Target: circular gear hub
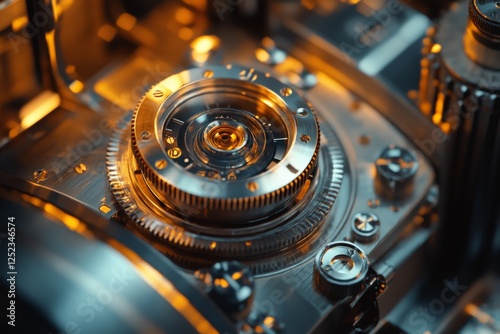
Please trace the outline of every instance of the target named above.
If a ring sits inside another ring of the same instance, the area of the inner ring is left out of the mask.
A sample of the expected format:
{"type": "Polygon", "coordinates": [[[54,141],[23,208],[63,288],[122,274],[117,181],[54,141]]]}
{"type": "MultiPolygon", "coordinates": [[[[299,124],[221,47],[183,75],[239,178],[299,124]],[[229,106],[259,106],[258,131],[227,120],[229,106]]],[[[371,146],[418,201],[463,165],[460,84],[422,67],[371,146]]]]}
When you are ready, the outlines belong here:
{"type": "Polygon", "coordinates": [[[167,203],[180,214],[207,221],[216,225],[246,223],[261,219],[280,211],[296,197],[315,166],[319,144],[319,130],[315,115],[301,96],[277,80],[251,70],[229,67],[215,67],[211,69],[191,69],[169,77],[152,88],[141,101],[132,119],[132,153],[147,185],[162,202],[167,203]]]}
{"type": "MultiPolygon", "coordinates": [[[[155,244],[178,261],[194,268],[202,261],[223,260],[229,256],[240,259],[258,257],[284,249],[303,240],[320,226],[338,195],[343,173],[343,154],[333,131],[325,126],[324,136],[329,145],[320,149],[319,125],[313,108],[298,92],[266,74],[250,69],[230,65],[190,69],[167,78],[150,89],[143,98],[134,113],[124,119],[111,139],[107,157],[108,174],[112,191],[130,220],[166,243],[155,244]],[[185,250],[182,254],[169,250],[171,246],[185,250]],[[204,252],[203,259],[195,255],[204,252]]],[[[268,268],[256,271],[266,271],[273,267],[263,263],[268,268]]],[[[288,263],[285,256],[281,263],[288,263]]]]}

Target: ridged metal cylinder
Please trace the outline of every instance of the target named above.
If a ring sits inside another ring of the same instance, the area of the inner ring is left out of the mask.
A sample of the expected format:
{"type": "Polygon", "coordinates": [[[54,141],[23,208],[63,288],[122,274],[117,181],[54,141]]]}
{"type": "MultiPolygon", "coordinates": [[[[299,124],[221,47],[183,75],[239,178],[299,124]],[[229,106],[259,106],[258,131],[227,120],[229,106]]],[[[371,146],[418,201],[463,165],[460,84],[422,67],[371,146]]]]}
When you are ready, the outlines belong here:
{"type": "Polygon", "coordinates": [[[442,18],[440,26],[432,30],[425,42],[420,91],[420,106],[423,112],[448,135],[446,163],[445,168],[440,175],[440,193],[441,221],[437,244],[442,255],[437,261],[444,270],[463,266],[468,270],[474,269],[475,274],[483,270],[494,248],[494,227],[500,224],[500,123],[500,71],[479,64],[469,56],[465,46],[470,23],[467,16],[468,10],[467,4],[463,3],[442,18]]]}

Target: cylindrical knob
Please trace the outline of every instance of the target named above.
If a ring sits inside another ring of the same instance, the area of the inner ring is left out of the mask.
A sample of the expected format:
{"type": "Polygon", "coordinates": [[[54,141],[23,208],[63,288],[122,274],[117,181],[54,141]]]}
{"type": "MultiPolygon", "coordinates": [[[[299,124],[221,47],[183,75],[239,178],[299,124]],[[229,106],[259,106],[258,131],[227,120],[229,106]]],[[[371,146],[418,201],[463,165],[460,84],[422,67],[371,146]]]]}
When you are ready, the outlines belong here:
{"type": "Polygon", "coordinates": [[[355,245],[349,242],[333,242],[326,245],[318,254],[315,261],[314,278],[316,284],[319,291],[328,297],[334,299],[340,299],[356,295],[363,288],[364,280],[368,272],[369,266],[368,260],[364,252],[355,245]]]}
{"type": "Polygon", "coordinates": [[[500,69],[500,2],[497,0],[488,0],[482,1],[474,0],[470,0],[468,8],[469,14],[469,22],[464,37],[464,45],[467,56],[480,65],[493,69],[500,69]]]}
{"type": "Polygon", "coordinates": [[[359,212],[354,217],[352,221],[352,227],[353,237],[358,241],[362,243],[369,243],[374,241],[377,237],[379,233],[380,227],[380,223],[379,219],[375,214],[371,213],[359,212]]]}
{"type": "Polygon", "coordinates": [[[469,3],[469,17],[472,23],[480,30],[484,33],[493,36],[500,36],[500,1],[496,0],[489,0],[484,1],[472,0],[469,3]]]}
{"type": "Polygon", "coordinates": [[[414,154],[407,149],[392,145],[391,145],[383,150],[379,157],[375,162],[376,169],[375,188],[377,194],[391,200],[395,200],[403,198],[410,194],[413,189],[413,179],[418,169],[418,161],[414,154]]]}
{"type": "Polygon", "coordinates": [[[253,275],[249,268],[237,261],[225,261],[216,263],[208,271],[198,271],[196,276],[204,282],[207,288],[207,293],[224,312],[231,316],[240,316],[245,317],[249,314],[254,294],[254,280],[253,275]]]}

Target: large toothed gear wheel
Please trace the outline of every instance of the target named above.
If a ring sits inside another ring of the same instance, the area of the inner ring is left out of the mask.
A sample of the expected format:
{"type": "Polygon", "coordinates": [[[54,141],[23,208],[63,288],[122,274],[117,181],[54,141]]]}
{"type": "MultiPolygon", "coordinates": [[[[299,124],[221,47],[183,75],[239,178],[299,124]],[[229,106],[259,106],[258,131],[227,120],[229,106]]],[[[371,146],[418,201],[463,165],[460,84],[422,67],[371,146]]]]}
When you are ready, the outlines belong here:
{"type": "Polygon", "coordinates": [[[337,195],[342,177],[343,165],[342,155],[334,135],[327,131],[328,148],[320,151],[320,134],[318,122],[312,106],[296,91],[267,74],[240,67],[230,65],[190,69],[167,78],[150,89],[142,99],[134,113],[124,121],[111,141],[108,153],[108,172],[112,190],[125,212],[133,222],[169,245],[192,252],[208,251],[214,259],[229,255],[238,257],[263,255],[287,247],[311,234],[327,214],[337,195]]]}
{"type": "Polygon", "coordinates": [[[136,161],[149,186],[163,202],[169,203],[182,214],[219,224],[249,223],[275,213],[296,197],[315,166],[319,144],[319,128],[313,112],[301,96],[275,79],[251,70],[221,67],[220,68],[191,70],[169,77],[151,89],[141,101],[132,119],[132,150],[136,161]]]}

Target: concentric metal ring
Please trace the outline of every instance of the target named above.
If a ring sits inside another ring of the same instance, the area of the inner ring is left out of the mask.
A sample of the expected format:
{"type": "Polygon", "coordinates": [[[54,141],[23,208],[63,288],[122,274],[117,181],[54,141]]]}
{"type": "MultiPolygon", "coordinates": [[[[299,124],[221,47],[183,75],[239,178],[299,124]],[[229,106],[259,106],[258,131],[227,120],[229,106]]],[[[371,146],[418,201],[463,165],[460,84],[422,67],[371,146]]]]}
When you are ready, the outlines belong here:
{"type": "MultiPolygon", "coordinates": [[[[332,129],[325,123],[324,141],[329,145],[319,150],[319,127],[311,106],[293,90],[261,73],[231,66],[223,68],[198,69],[180,73],[177,78],[189,80],[186,84],[177,83],[181,87],[165,98],[166,82],[153,87],[145,96],[135,113],[129,115],[120,123],[110,141],[107,156],[108,175],[112,192],[123,209],[123,219],[134,229],[140,226],[157,248],[184,267],[198,268],[214,261],[231,258],[251,261],[254,272],[261,273],[279,269],[296,262],[306,255],[285,251],[311,238],[326,218],[338,194],[343,177],[344,159],[340,145],[332,129]],[[181,192],[179,188],[167,195],[168,179],[155,181],[154,177],[165,178],[163,171],[170,169],[176,172],[184,172],[183,178],[176,179],[176,184],[189,185],[189,180],[197,179],[208,200],[181,192]],[[251,204],[249,199],[243,199],[243,210],[235,210],[241,197],[230,199],[223,196],[226,185],[229,190],[241,181],[247,192],[261,201],[251,204]],[[186,168],[197,159],[208,169],[206,175],[197,175],[196,169],[186,168]],[[217,99],[206,105],[201,105],[195,101],[212,96],[217,99]],[[253,184],[245,180],[255,180],[262,175],[269,177],[266,182],[253,184]],[[238,153],[248,155],[250,164],[240,164],[238,153]],[[232,106],[224,105],[221,96],[232,97],[232,106]],[[284,161],[292,164],[294,170],[278,168],[284,161]],[[219,201],[219,210],[214,210],[215,205],[209,206],[210,201],[219,201]],[[153,150],[157,152],[156,159],[146,160],[153,150]],[[271,255],[284,250],[278,261],[271,255]],[[207,175],[219,169],[219,178],[207,175]],[[225,159],[233,164],[226,166],[218,164],[225,159]],[[201,95],[191,89],[204,87],[201,95]],[[274,91],[263,85],[275,85],[274,91]],[[230,175],[237,170],[236,181],[230,175]],[[262,256],[269,256],[269,261],[262,261],[262,256]],[[195,137],[202,138],[202,142],[194,141],[195,137]],[[283,140],[284,135],[290,138],[289,142],[283,140]],[[203,75],[210,70],[210,76],[203,75]],[[259,76],[266,79],[258,81],[259,76]]],[[[326,225],[325,230],[331,230],[335,226],[326,225]]]]}
{"type": "Polygon", "coordinates": [[[182,213],[186,215],[185,204],[192,205],[192,209],[186,211],[193,217],[222,224],[255,221],[266,217],[284,208],[299,192],[315,166],[319,144],[319,128],[313,112],[305,101],[299,94],[277,80],[259,72],[232,66],[205,69],[198,68],[185,71],[167,78],[152,88],[145,96],[139,105],[132,120],[132,150],[138,165],[148,184],[160,198],[178,208],[182,207],[182,213]],[[265,125],[266,130],[252,135],[265,137],[266,145],[258,148],[268,160],[263,166],[255,163],[259,168],[245,177],[238,177],[239,167],[220,171],[204,168],[210,164],[210,156],[204,165],[175,145],[197,138],[182,138],[187,128],[201,118],[211,118],[221,121],[237,122],[244,115],[250,115],[255,119],[263,118],[265,122],[273,122],[265,125]],[[141,140],[142,133],[153,133],[156,140],[141,140]],[[165,148],[163,140],[164,136],[175,147],[165,148]],[[178,136],[168,136],[175,131],[178,136]],[[279,133],[280,137],[276,138],[275,133],[279,133]],[[205,75],[210,70],[210,76],[205,75]]]}

